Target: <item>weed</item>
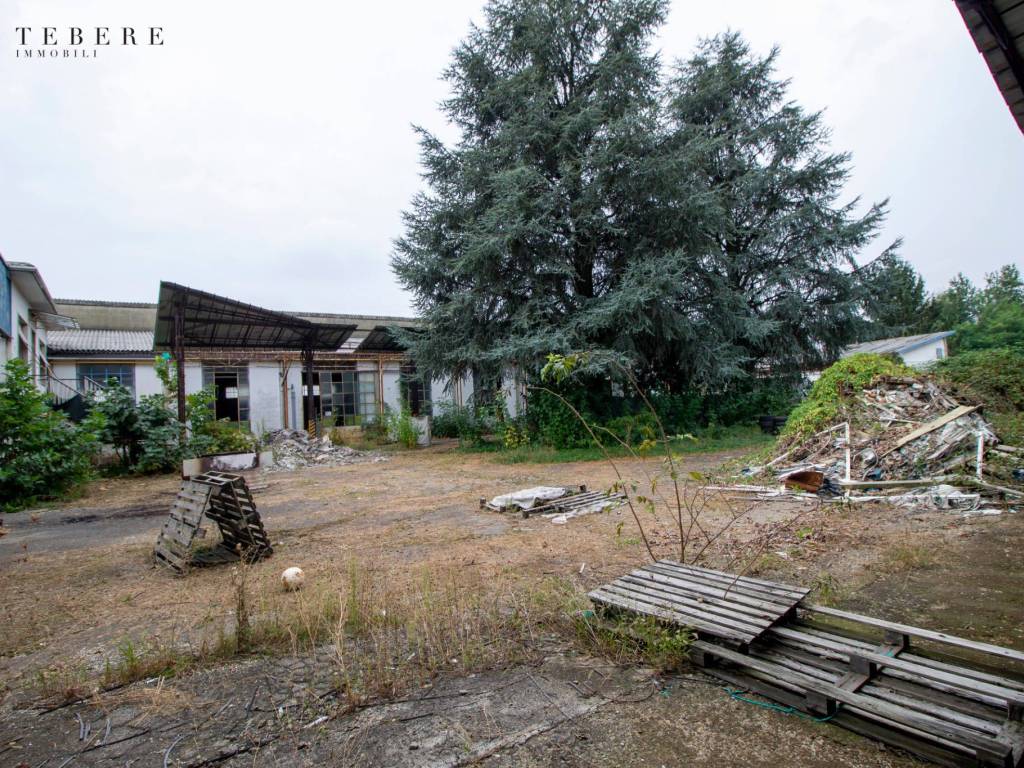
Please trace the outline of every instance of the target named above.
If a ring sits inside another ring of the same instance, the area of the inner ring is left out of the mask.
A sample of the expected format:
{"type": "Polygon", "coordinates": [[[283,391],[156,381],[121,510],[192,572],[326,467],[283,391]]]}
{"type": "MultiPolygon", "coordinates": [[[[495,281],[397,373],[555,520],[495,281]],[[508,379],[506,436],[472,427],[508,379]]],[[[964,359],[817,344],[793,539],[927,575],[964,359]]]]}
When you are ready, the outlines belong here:
{"type": "Polygon", "coordinates": [[[880,566],[883,571],[890,573],[896,573],[932,567],[936,564],[937,560],[933,549],[920,545],[903,544],[894,546],[885,552],[880,566]]]}
{"type": "Polygon", "coordinates": [[[688,652],[693,639],[693,632],[686,628],[666,624],[648,616],[633,616],[616,613],[606,620],[599,617],[591,610],[577,611],[575,626],[577,640],[586,651],[610,657],[618,663],[636,663],[650,666],[659,671],[674,671],[683,667],[688,659],[688,652]]]}
{"type": "Polygon", "coordinates": [[[817,592],[819,601],[826,606],[835,606],[840,602],[841,587],[831,574],[827,572],[823,572],[817,576],[812,585],[812,589],[817,592]]]}

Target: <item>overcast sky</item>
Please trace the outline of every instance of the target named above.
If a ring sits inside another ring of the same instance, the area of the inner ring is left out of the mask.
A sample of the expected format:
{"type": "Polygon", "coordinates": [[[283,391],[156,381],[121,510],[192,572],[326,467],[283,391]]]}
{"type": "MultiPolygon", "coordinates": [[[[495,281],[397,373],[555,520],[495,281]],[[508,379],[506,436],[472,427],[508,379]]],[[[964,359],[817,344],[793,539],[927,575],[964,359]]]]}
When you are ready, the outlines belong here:
{"type": "MultiPolygon", "coordinates": [[[[447,92],[439,75],[472,18],[480,18],[481,1],[361,3],[303,0],[286,3],[215,3],[196,0],[0,0],[0,254],[39,266],[54,297],[155,301],[159,279],[167,279],[278,309],[407,315],[411,305],[389,272],[391,241],[402,233],[400,214],[421,184],[413,122],[452,138],[436,105],[447,92]],[[163,26],[163,48],[104,48],[96,60],[17,60],[15,26],[163,26]]],[[[889,223],[867,259],[899,235],[906,239],[903,254],[924,274],[930,290],[939,290],[960,269],[976,281],[1003,263],[1022,262],[1019,237],[1024,199],[1024,142],[951,0],[719,0],[713,3],[676,1],[657,42],[665,63],[690,54],[697,39],[731,28],[741,30],[759,53],[780,45],[779,74],[792,79],[791,96],[809,109],[824,109],[836,149],[853,152],[854,173],[846,191],[867,201],[892,198],[889,223]]]]}

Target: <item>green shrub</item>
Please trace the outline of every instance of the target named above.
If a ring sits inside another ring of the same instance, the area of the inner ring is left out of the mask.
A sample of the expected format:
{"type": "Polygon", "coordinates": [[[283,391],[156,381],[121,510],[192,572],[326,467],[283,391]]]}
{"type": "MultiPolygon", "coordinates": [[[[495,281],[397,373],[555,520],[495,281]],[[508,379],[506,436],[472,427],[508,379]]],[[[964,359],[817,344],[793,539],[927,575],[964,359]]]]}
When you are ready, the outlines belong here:
{"type": "Polygon", "coordinates": [[[413,421],[410,410],[405,405],[397,412],[389,408],[385,409],[385,418],[387,425],[387,432],[390,439],[407,448],[416,448],[421,431],[413,421]]]}
{"type": "MultiPolygon", "coordinates": [[[[542,444],[558,449],[575,448],[583,448],[592,445],[593,441],[583,422],[573,414],[572,410],[550,393],[538,390],[531,394],[527,410],[528,422],[532,432],[542,444]]],[[[591,423],[595,421],[585,403],[586,394],[582,387],[572,387],[560,393],[581,412],[586,422],[591,423]]]]}
{"type": "Polygon", "coordinates": [[[458,438],[462,444],[477,444],[482,442],[484,436],[489,430],[489,424],[486,409],[477,409],[470,406],[461,406],[449,402],[441,404],[435,408],[435,415],[432,421],[432,434],[438,437],[451,438],[458,438]]]}
{"type": "Polygon", "coordinates": [[[5,377],[0,383],[0,509],[11,512],[40,500],[57,498],[90,476],[92,459],[98,450],[98,442],[94,430],[99,426],[97,417],[77,426],[50,407],[46,396],[37,390],[26,365],[20,360],[10,360],[5,367],[5,377]]]}
{"type": "MultiPolygon", "coordinates": [[[[648,411],[644,411],[637,414],[620,416],[610,420],[604,424],[603,428],[628,445],[637,445],[646,441],[657,439],[658,435],[657,423],[654,415],[648,411]]],[[[598,435],[606,445],[611,441],[605,440],[599,429],[598,435]]]]}
{"type": "Polygon", "coordinates": [[[893,357],[871,354],[858,354],[840,360],[824,371],[812,387],[807,397],[791,412],[782,433],[784,439],[803,438],[841,421],[842,407],[846,399],[867,387],[877,378],[883,376],[916,376],[915,371],[893,357]]]}
{"type": "Polygon", "coordinates": [[[1018,445],[1024,442],[1024,354],[1012,349],[1003,348],[963,352],[939,362],[934,369],[935,374],[942,382],[951,387],[956,395],[966,400],[983,404],[985,408],[985,415],[994,425],[998,434],[1003,441],[1018,445]]]}

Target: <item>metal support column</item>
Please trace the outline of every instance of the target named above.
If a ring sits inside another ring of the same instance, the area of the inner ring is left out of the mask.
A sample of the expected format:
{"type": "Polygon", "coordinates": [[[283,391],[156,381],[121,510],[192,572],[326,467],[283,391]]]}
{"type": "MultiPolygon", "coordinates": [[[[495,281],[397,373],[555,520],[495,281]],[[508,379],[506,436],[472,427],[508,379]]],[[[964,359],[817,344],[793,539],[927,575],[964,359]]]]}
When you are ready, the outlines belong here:
{"type": "Polygon", "coordinates": [[[186,416],[185,358],[184,349],[184,307],[179,303],[174,309],[173,327],[174,331],[173,350],[176,369],[177,405],[178,419],[181,424],[183,433],[186,416]]]}
{"type": "Polygon", "coordinates": [[[313,348],[310,346],[303,349],[301,353],[301,357],[306,376],[306,384],[307,388],[306,401],[306,427],[310,432],[312,437],[311,423],[315,425],[317,420],[315,410],[313,375],[313,348]]]}

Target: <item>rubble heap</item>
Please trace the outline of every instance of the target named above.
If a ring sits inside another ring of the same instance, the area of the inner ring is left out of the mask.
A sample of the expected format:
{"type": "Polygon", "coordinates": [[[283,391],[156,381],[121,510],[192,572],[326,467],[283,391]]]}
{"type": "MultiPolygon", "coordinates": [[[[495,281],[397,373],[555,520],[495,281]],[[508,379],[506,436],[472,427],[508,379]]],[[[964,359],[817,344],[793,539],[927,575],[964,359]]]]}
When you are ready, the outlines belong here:
{"type": "Polygon", "coordinates": [[[263,470],[269,472],[274,471],[291,470],[314,466],[335,466],[369,462],[387,461],[387,457],[378,453],[361,451],[342,445],[335,445],[328,436],[311,439],[304,430],[281,429],[273,432],[268,437],[268,447],[274,454],[274,465],[263,470]]]}
{"type": "MultiPolygon", "coordinates": [[[[965,470],[976,461],[979,436],[986,447],[995,446],[999,441],[992,427],[982,416],[977,406],[962,405],[929,378],[883,377],[847,399],[840,412],[850,428],[851,480],[888,480],[936,477],[965,470]]],[[[780,476],[801,470],[814,469],[836,478],[845,476],[845,425],[838,424],[833,428],[794,445],[769,466],[780,476]]]]}

